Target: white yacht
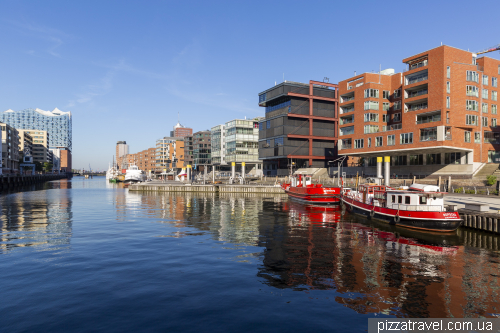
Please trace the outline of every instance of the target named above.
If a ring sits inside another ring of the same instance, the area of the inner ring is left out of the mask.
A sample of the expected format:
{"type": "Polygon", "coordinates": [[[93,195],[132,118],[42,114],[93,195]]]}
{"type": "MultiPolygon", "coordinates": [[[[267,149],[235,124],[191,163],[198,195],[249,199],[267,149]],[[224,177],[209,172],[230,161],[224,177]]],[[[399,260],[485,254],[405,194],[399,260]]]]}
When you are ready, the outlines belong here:
{"type": "Polygon", "coordinates": [[[139,169],[137,165],[133,164],[129,166],[129,167],[126,171],[124,182],[126,183],[133,182],[141,182],[146,181],[146,176],[145,172],[139,169]]]}
{"type": "Polygon", "coordinates": [[[111,166],[113,167],[110,166],[107,171],[106,174],[106,180],[114,179],[118,177],[119,172],[115,165],[111,166]]]}

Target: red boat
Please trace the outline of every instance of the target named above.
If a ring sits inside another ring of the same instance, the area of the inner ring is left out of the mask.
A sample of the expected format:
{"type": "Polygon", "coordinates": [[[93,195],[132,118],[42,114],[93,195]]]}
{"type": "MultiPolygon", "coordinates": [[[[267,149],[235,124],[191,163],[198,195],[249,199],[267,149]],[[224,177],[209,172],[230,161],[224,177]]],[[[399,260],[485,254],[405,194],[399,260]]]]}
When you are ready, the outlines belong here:
{"type": "Polygon", "coordinates": [[[358,190],[343,189],[342,200],[343,202],[351,212],[363,215],[395,225],[408,228],[430,231],[449,232],[456,230],[461,225],[462,221],[458,213],[454,211],[454,207],[449,206],[445,206],[443,198],[446,193],[440,192],[438,186],[430,185],[416,184],[400,189],[394,189],[387,186],[372,184],[363,184],[358,186],[358,190]]]}
{"type": "Polygon", "coordinates": [[[325,187],[321,184],[312,184],[311,176],[299,175],[296,177],[292,177],[290,184],[282,184],[282,187],[291,199],[302,203],[315,204],[340,204],[340,187],[325,187]]]}

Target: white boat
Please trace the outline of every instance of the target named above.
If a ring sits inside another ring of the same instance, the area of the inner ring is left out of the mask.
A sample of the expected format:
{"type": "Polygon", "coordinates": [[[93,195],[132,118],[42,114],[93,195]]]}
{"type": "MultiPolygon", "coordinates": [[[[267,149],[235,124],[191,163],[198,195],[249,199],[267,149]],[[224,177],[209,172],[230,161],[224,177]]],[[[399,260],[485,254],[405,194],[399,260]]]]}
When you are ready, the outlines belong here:
{"type": "Polygon", "coordinates": [[[129,166],[129,167],[126,171],[124,182],[126,183],[135,182],[142,182],[146,181],[146,176],[145,172],[139,169],[137,165],[133,164],[129,166]]]}
{"type": "Polygon", "coordinates": [[[117,178],[117,177],[119,173],[118,168],[117,170],[116,166],[110,166],[107,171],[106,174],[106,180],[110,181],[108,180],[112,179],[117,178]]]}

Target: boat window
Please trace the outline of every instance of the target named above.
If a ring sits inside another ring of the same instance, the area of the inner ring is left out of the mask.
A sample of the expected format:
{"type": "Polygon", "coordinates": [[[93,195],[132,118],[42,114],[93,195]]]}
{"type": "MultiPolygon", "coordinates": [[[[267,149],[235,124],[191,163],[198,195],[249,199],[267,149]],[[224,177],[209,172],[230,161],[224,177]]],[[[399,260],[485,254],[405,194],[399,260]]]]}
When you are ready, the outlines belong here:
{"type": "Polygon", "coordinates": [[[420,198],[420,204],[427,204],[427,197],[423,196],[418,197],[420,198]]]}
{"type": "Polygon", "coordinates": [[[405,196],[405,204],[410,204],[410,196],[405,196]]]}
{"type": "Polygon", "coordinates": [[[400,194],[398,197],[398,203],[402,203],[402,197],[400,194]]]}
{"type": "Polygon", "coordinates": [[[396,196],[394,195],[392,195],[392,203],[395,203],[396,201],[396,196]]]}

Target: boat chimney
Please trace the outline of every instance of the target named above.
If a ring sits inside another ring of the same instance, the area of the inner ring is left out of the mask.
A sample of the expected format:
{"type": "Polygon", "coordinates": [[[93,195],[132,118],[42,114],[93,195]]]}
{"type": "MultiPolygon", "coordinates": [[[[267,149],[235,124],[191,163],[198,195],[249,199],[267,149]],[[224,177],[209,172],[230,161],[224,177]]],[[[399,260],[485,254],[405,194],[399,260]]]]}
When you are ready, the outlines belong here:
{"type": "Polygon", "coordinates": [[[385,156],[384,158],[384,162],[385,180],[385,186],[390,186],[390,156],[385,156]]]}
{"type": "Polygon", "coordinates": [[[383,157],[377,157],[377,180],[379,185],[383,184],[381,179],[383,178],[382,170],[383,164],[383,157]]]}

